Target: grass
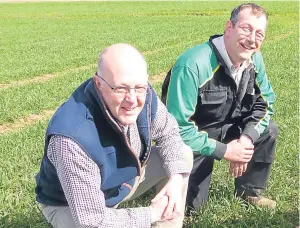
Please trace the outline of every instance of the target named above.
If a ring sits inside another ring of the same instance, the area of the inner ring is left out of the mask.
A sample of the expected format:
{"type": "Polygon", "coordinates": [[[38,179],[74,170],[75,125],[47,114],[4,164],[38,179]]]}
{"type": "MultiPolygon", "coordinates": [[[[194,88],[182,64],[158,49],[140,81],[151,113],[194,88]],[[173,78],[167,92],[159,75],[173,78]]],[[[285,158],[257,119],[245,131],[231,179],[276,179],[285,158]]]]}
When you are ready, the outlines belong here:
{"type": "MultiPolygon", "coordinates": [[[[14,122],[31,114],[41,114],[48,110],[53,110],[64,101],[77,86],[93,74],[99,51],[112,43],[121,42],[131,43],[143,52],[149,65],[149,74],[153,75],[168,71],[180,53],[192,46],[205,41],[213,34],[221,34],[231,9],[239,3],[237,2],[86,2],[72,3],[32,3],[0,4],[0,125],[14,122]],[[53,78],[47,81],[37,82],[20,85],[14,83],[29,80],[45,74],[55,74],[53,78]],[[3,89],[1,85],[6,85],[11,82],[13,86],[3,89]]],[[[186,227],[294,227],[299,225],[299,176],[299,119],[298,115],[299,99],[299,2],[258,2],[270,12],[267,37],[262,49],[269,78],[277,95],[275,120],[279,126],[279,133],[276,159],[273,166],[268,189],[264,194],[278,201],[277,210],[268,210],[245,205],[233,196],[233,180],[228,174],[226,161],[216,162],[210,193],[209,204],[186,221],[186,227]]],[[[38,171],[43,151],[43,139],[48,120],[42,120],[10,133],[2,134],[0,138],[0,227],[49,227],[36,206],[34,189],[35,185],[34,177],[38,171]]],[[[147,205],[147,200],[142,198],[127,204],[127,206],[147,205]]],[[[163,77],[159,82],[156,77],[154,86],[159,94],[163,77]]]]}

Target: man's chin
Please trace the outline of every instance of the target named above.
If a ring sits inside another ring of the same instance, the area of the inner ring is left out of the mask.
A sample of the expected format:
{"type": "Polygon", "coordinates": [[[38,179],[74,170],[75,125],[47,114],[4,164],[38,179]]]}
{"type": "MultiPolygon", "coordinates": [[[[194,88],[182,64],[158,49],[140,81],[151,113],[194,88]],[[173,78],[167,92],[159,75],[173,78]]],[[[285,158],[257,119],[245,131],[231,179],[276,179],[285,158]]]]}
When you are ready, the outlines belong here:
{"type": "Polygon", "coordinates": [[[129,125],[135,123],[137,119],[137,116],[123,116],[120,118],[119,119],[120,124],[125,125],[129,125]]]}
{"type": "Polygon", "coordinates": [[[251,58],[254,53],[244,53],[240,54],[240,56],[241,62],[251,59],[251,58]]]}

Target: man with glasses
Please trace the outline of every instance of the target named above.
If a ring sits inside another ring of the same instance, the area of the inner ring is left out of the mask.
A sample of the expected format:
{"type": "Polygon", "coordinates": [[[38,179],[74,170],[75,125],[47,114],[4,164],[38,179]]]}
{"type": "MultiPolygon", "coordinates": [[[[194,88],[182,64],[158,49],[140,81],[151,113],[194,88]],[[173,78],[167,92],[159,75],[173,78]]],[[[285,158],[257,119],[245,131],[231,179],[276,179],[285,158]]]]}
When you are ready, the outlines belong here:
{"type": "Polygon", "coordinates": [[[176,118],[179,125],[181,135],[185,143],[191,147],[194,152],[194,165],[190,177],[187,198],[187,204],[190,209],[199,209],[203,203],[207,201],[211,176],[215,159],[219,160],[223,158],[229,162],[229,172],[235,179],[235,194],[248,202],[273,209],[277,202],[261,196],[261,192],[266,188],[275,151],[275,144],[278,130],[276,124],[270,119],[273,114],[274,92],[267,78],[264,64],[260,49],[265,37],[268,15],[263,8],[255,4],[247,3],[237,7],[232,11],[230,20],[226,22],[224,35],[214,35],[204,44],[195,46],[182,54],[167,75],[162,88],[162,98],[166,105],[169,112],[176,118]]]}
{"type": "Polygon", "coordinates": [[[136,227],[182,227],[189,174],[192,168],[193,160],[192,150],[184,144],[180,136],[177,122],[169,113],[148,82],[147,65],[141,53],[132,46],[125,44],[114,44],[100,53],[97,71],[93,78],[89,79],[77,88],[66,102],[60,106],[52,118],[48,126],[45,139],[45,149],[39,173],[36,178],[37,185],[36,190],[37,198],[46,219],[54,227],[66,228],[83,227],[127,228],[136,227]],[[136,201],[136,207],[116,209],[120,203],[136,198],[154,186],[156,186],[157,193],[148,206],[143,207],[136,201]],[[152,146],[153,141],[156,145],[152,146]]]}

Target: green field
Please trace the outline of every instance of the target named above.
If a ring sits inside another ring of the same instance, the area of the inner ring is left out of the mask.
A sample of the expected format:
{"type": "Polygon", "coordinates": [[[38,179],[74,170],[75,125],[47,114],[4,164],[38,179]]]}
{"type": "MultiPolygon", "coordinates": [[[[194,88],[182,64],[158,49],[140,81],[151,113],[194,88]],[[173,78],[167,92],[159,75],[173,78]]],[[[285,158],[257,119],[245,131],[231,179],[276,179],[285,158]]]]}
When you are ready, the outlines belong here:
{"type": "MultiPolygon", "coordinates": [[[[163,77],[181,52],[194,45],[204,42],[213,34],[221,34],[232,9],[240,2],[214,2],[118,2],[30,3],[0,4],[0,221],[0,227],[49,227],[41,215],[35,202],[35,182],[34,177],[38,171],[43,151],[44,132],[51,114],[71,93],[82,82],[93,75],[96,69],[97,55],[104,47],[117,42],[129,43],[137,47],[144,54],[149,66],[150,79],[159,94],[163,77]]],[[[299,115],[298,111],[299,103],[299,2],[266,2],[259,2],[270,13],[267,34],[262,50],[269,78],[277,95],[275,106],[276,112],[274,119],[279,126],[279,132],[276,161],[273,166],[268,189],[264,194],[277,201],[277,210],[269,210],[246,205],[233,196],[233,179],[229,176],[227,163],[223,161],[216,163],[213,177],[209,204],[195,215],[185,221],[186,227],[296,227],[299,223],[299,115]]],[[[129,204],[132,206],[145,205],[141,199],[129,204]]]]}

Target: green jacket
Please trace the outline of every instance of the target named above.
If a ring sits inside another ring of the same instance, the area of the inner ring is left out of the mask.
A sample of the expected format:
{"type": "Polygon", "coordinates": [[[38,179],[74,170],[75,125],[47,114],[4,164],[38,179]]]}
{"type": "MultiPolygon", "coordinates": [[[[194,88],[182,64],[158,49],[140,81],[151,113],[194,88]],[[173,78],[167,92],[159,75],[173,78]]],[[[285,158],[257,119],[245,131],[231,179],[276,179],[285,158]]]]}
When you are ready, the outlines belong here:
{"type": "Polygon", "coordinates": [[[271,115],[273,115],[273,105],[275,97],[272,87],[268,81],[262,56],[260,52],[254,54],[252,58],[253,63],[243,72],[242,80],[238,90],[235,82],[228,72],[226,65],[223,61],[217,50],[211,42],[212,37],[209,42],[193,47],[182,54],[168,74],[163,84],[162,91],[162,99],[165,103],[169,112],[177,119],[179,126],[181,136],[186,144],[190,146],[194,151],[199,151],[201,155],[213,156],[219,160],[223,157],[227,147],[222,141],[226,131],[231,125],[236,124],[242,126],[242,134],[247,135],[255,142],[268,125],[271,115]]]}

